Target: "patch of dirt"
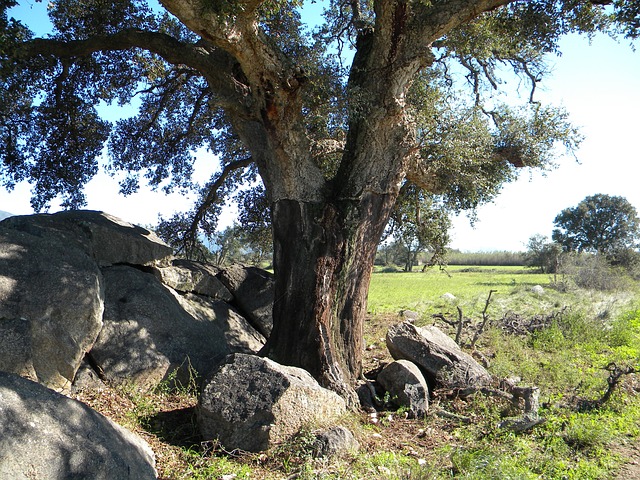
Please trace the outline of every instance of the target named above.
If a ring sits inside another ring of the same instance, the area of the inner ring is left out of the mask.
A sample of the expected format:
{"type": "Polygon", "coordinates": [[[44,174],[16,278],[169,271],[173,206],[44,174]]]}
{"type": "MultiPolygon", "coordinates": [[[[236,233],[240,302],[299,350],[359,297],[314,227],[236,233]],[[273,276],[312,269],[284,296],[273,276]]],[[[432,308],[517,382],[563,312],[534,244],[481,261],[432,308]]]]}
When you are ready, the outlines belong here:
{"type": "Polygon", "coordinates": [[[640,441],[632,444],[622,445],[616,449],[616,453],[620,455],[626,462],[618,472],[618,473],[614,480],[640,480],[640,441]]]}

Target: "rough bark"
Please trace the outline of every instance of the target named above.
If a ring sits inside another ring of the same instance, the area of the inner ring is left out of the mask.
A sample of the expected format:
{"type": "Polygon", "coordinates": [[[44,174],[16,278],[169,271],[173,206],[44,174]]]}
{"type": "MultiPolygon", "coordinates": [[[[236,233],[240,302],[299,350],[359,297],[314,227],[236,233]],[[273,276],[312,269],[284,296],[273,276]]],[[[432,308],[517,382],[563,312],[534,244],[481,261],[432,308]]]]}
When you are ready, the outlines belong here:
{"type": "Polygon", "coordinates": [[[369,281],[377,244],[395,199],[389,195],[368,194],[359,201],[345,201],[334,204],[316,204],[282,200],[273,209],[276,286],[274,308],[274,329],[267,345],[270,356],[280,363],[300,366],[310,372],[324,386],[332,389],[353,400],[353,386],[355,378],[361,374],[362,335],[369,281]]]}

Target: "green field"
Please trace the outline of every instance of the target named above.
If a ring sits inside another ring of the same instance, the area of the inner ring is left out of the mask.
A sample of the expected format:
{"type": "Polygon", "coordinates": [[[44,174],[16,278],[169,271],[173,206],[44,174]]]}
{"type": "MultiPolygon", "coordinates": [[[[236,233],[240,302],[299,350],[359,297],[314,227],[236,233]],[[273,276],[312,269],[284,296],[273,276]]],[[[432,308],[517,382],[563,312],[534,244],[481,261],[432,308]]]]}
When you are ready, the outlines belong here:
{"type": "Polygon", "coordinates": [[[449,304],[441,297],[448,292],[458,299],[456,303],[474,309],[480,306],[480,311],[484,308],[484,304],[490,290],[498,290],[493,295],[495,301],[499,302],[506,295],[512,295],[518,292],[530,292],[532,286],[539,285],[546,289],[552,279],[546,274],[537,274],[519,267],[477,267],[451,266],[443,270],[434,267],[426,272],[394,273],[373,273],[369,292],[368,309],[371,314],[395,312],[401,309],[429,312],[449,304]]]}

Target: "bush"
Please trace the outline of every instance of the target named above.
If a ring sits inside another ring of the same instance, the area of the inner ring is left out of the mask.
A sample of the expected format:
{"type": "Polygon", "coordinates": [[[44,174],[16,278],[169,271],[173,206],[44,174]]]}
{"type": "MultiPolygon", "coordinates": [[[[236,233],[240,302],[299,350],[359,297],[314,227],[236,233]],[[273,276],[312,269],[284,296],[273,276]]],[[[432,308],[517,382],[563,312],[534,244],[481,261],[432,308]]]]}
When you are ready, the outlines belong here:
{"type": "Polygon", "coordinates": [[[621,249],[608,256],[608,260],[612,265],[622,267],[633,279],[640,279],[640,252],[630,248],[626,249],[621,249]]]}
{"type": "Polygon", "coordinates": [[[561,274],[570,276],[576,286],[586,289],[600,291],[611,291],[623,289],[628,286],[628,278],[623,268],[612,267],[606,259],[602,255],[582,254],[575,254],[566,256],[559,270],[561,274]]]}
{"type": "Polygon", "coordinates": [[[386,266],[379,271],[382,273],[396,273],[404,271],[399,267],[394,265],[388,265],[386,266]]]}

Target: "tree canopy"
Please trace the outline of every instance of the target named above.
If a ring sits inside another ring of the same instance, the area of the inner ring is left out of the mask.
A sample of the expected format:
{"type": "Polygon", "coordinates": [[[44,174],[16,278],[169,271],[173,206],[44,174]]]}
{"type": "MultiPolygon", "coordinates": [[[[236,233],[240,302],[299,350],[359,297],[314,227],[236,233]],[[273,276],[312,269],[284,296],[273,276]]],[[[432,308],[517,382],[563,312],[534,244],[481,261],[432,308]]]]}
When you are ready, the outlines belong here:
{"type": "MultiPolygon", "coordinates": [[[[84,204],[83,186],[98,171],[98,160],[107,144],[110,169],[128,174],[121,184],[123,194],[136,191],[142,178],[153,187],[190,187],[195,152],[204,147],[219,155],[228,175],[219,175],[202,189],[202,200],[189,219],[210,230],[227,193],[239,192],[238,184],[255,185],[257,160],[231,124],[249,84],[233,72],[227,38],[235,27],[227,19],[256,21],[261,35],[244,41],[258,42],[280,61],[279,81],[298,83],[302,94],[299,107],[314,161],[327,181],[335,177],[346,137],[349,115],[370,108],[369,101],[358,88],[348,88],[349,68],[338,52],[357,45],[358,37],[374,28],[378,14],[367,1],[349,13],[358,2],[328,2],[324,25],[313,31],[305,29],[300,12],[301,2],[201,2],[193,2],[191,11],[201,7],[211,26],[224,25],[217,40],[203,39],[196,26],[181,20],[180,8],[165,4],[176,17],[140,1],[105,2],[94,0],[50,3],[49,14],[56,31],[47,39],[34,39],[26,26],[7,18],[6,9],[16,2],[3,0],[2,79],[5,90],[2,104],[3,182],[7,188],[24,179],[33,183],[33,208],[41,211],[58,195],[65,207],[76,208],[84,204]],[[100,107],[115,103],[122,105],[138,100],[139,113],[112,123],[100,118],[100,107]],[[217,179],[217,195],[209,195],[217,179]],[[212,67],[222,69],[212,76],[212,67]]],[[[428,192],[443,195],[447,206],[455,210],[473,207],[494,197],[503,182],[513,180],[518,166],[549,166],[555,141],[573,149],[580,138],[562,110],[529,102],[516,107],[488,98],[500,87],[507,68],[528,81],[531,98],[545,71],[544,54],[558,52],[557,40],[563,33],[617,28],[614,21],[634,16],[629,2],[619,2],[612,14],[589,2],[494,2],[495,6],[511,3],[436,39],[432,53],[413,52],[422,55],[405,101],[416,127],[414,164],[407,169],[407,178],[428,192]]],[[[635,36],[638,30],[625,23],[625,35],[635,36]]]]}
{"type": "Polygon", "coordinates": [[[525,262],[528,267],[537,267],[544,273],[557,273],[559,268],[560,258],[564,248],[558,243],[549,241],[548,237],[540,234],[531,236],[527,244],[527,251],[525,257],[525,262]]]}
{"type": "Polygon", "coordinates": [[[587,197],[576,206],[562,210],[554,219],[555,228],[551,237],[568,251],[589,252],[611,256],[626,249],[637,248],[640,237],[640,221],[635,207],[625,197],[597,194],[587,197]]]}
{"type": "Polygon", "coordinates": [[[620,0],[431,0],[328,0],[319,26],[310,28],[302,0],[160,0],[160,6],[140,0],[71,0],[50,2],[47,9],[55,31],[45,38],[35,38],[27,26],[10,17],[15,0],[0,0],[0,154],[2,184],[9,188],[23,180],[33,183],[33,208],[43,210],[56,197],[69,209],[84,205],[83,185],[95,174],[106,146],[109,169],[127,174],[120,187],[125,194],[137,190],[141,179],[158,188],[199,188],[201,198],[192,211],[170,221],[187,229],[186,246],[196,244],[198,231],[214,231],[216,216],[230,195],[239,195],[248,209],[245,219],[272,226],[276,279],[273,332],[265,350],[273,359],[308,369],[321,383],[351,397],[349,385],[360,375],[363,324],[369,278],[377,246],[402,190],[419,189],[439,204],[454,210],[470,208],[490,199],[523,167],[546,168],[553,164],[558,145],[573,151],[581,138],[563,109],[538,103],[534,94],[546,71],[546,55],[558,53],[558,38],[573,31],[589,34],[600,31],[635,39],[640,31],[640,2],[620,0]],[[206,185],[194,185],[191,179],[195,152],[205,147],[220,159],[222,168],[206,185]],[[504,102],[496,94],[512,74],[529,85],[521,102],[504,102]],[[137,113],[112,123],[99,114],[107,105],[137,104],[137,113]]]}

